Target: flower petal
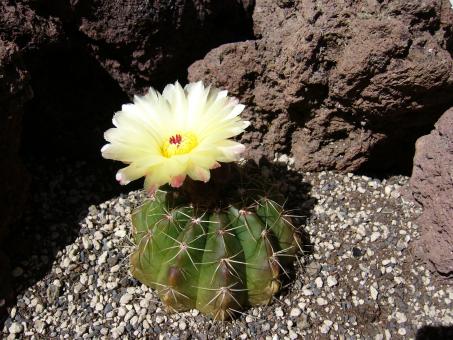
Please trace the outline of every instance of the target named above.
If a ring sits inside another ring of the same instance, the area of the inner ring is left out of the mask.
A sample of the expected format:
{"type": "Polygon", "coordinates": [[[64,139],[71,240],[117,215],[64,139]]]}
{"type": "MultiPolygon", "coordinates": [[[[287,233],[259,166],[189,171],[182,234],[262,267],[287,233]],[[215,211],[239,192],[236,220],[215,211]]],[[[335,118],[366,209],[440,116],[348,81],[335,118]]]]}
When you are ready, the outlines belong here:
{"type": "Polygon", "coordinates": [[[209,181],[210,177],[210,172],[209,170],[198,166],[194,166],[194,167],[188,169],[188,174],[193,180],[197,180],[205,182],[205,183],[209,181]]]}
{"type": "Polygon", "coordinates": [[[229,139],[241,133],[249,126],[249,122],[241,120],[240,115],[244,108],[235,97],[228,97],[228,92],[209,86],[205,87],[201,81],[185,85],[184,89],[178,82],[166,86],[162,94],[150,88],[146,96],[135,96],[132,104],[123,105],[121,110],[114,115],[113,122],[115,127],[106,131],[104,137],[109,143],[104,146],[101,151],[104,158],[118,160],[130,165],[118,171],[117,178],[122,185],[145,175],[145,189],[152,194],[160,186],[167,183],[175,187],[181,186],[187,175],[195,180],[208,181],[210,177],[210,170],[220,166],[219,162],[228,162],[237,160],[246,147],[229,139]]]}

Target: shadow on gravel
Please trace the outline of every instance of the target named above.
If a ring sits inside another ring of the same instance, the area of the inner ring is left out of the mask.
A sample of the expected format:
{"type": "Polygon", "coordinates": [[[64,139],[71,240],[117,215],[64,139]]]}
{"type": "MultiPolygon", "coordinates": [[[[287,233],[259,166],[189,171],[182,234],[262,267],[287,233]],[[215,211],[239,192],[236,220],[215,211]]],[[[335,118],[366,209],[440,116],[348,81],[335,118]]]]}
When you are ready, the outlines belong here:
{"type": "Polygon", "coordinates": [[[75,48],[56,46],[54,50],[50,49],[37,56],[30,63],[34,96],[26,108],[23,125],[22,157],[31,177],[31,182],[27,208],[23,213],[21,220],[12,226],[3,251],[10,260],[4,272],[12,272],[13,277],[10,283],[8,277],[1,277],[2,283],[8,286],[6,300],[0,300],[0,330],[2,329],[7,306],[15,303],[17,295],[43,277],[50,269],[57,253],[76,238],[80,228],[78,223],[87,213],[90,206],[104,201],[124,191],[134,190],[132,186],[120,187],[115,180],[115,172],[121,165],[101,159],[100,149],[103,144],[103,132],[111,126],[111,117],[128,99],[118,86],[100,66],[82,51],[75,48]]]}
{"type": "Polygon", "coordinates": [[[416,336],[416,340],[442,340],[453,339],[453,326],[425,326],[418,330],[416,336]]]}

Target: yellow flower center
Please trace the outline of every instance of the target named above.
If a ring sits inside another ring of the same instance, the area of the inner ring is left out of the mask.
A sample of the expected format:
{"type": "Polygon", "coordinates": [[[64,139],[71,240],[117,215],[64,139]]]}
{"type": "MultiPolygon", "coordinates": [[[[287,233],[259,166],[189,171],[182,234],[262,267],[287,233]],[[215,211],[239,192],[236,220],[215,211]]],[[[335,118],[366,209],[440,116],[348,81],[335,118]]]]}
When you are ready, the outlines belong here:
{"type": "Polygon", "coordinates": [[[187,154],[198,145],[198,141],[196,135],[190,132],[184,133],[178,133],[171,136],[166,140],[162,147],[162,152],[163,156],[169,158],[175,155],[187,154]]]}

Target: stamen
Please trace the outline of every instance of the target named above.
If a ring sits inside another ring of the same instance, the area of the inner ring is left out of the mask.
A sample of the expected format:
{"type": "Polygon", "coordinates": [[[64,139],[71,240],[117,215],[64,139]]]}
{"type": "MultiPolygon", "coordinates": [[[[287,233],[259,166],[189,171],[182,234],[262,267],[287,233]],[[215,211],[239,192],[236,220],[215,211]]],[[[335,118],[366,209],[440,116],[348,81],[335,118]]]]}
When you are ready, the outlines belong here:
{"type": "Polygon", "coordinates": [[[163,156],[169,158],[176,155],[187,154],[198,145],[198,141],[196,136],[191,132],[186,132],[184,133],[177,133],[169,137],[164,143],[161,148],[163,156]]]}
{"type": "Polygon", "coordinates": [[[169,143],[172,144],[178,144],[178,148],[182,140],[182,136],[180,134],[176,134],[176,135],[170,137],[169,139],[169,143]]]}

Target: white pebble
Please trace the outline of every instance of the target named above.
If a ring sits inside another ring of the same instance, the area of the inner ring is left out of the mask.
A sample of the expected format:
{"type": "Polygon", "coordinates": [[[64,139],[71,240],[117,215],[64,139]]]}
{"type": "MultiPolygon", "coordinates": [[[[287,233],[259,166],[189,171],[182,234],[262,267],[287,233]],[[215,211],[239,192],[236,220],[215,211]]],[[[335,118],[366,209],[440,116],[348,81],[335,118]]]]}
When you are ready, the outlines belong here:
{"type": "Polygon", "coordinates": [[[120,303],[121,305],[125,305],[129,303],[132,299],[133,298],[131,294],[127,293],[125,293],[120,299],[120,303]]]}
{"type": "Polygon", "coordinates": [[[8,329],[9,333],[12,334],[17,334],[22,332],[23,330],[23,326],[19,323],[15,322],[14,321],[8,329]]]}
{"type": "Polygon", "coordinates": [[[373,242],[377,240],[380,236],[380,233],[378,232],[373,232],[370,237],[371,242],[373,242]]]}
{"type": "Polygon", "coordinates": [[[406,335],[406,329],[404,328],[399,328],[398,330],[398,334],[402,335],[402,336],[406,335]]]}
{"type": "Polygon", "coordinates": [[[321,297],[318,297],[316,300],[318,304],[318,305],[322,306],[327,304],[328,302],[327,300],[321,297]]]}
{"type": "Polygon", "coordinates": [[[324,320],[323,324],[320,327],[320,332],[323,334],[327,334],[330,330],[330,329],[333,324],[334,323],[330,320],[324,320]]]}
{"type": "Polygon", "coordinates": [[[373,300],[377,300],[378,295],[379,293],[377,289],[375,287],[371,286],[370,289],[370,294],[373,300]]]}
{"type": "Polygon", "coordinates": [[[396,312],[395,315],[397,323],[403,323],[407,321],[407,318],[405,314],[400,312],[396,312]]]}
{"type": "Polygon", "coordinates": [[[103,235],[100,231],[96,231],[94,234],[94,239],[98,241],[103,239],[103,235]]]}
{"type": "Polygon", "coordinates": [[[297,317],[301,314],[301,310],[298,308],[292,308],[290,312],[290,316],[293,317],[297,317]]]}
{"type": "Polygon", "coordinates": [[[315,285],[316,283],[317,288],[319,288],[319,289],[323,287],[323,281],[321,277],[317,277],[315,280],[315,285]]]}
{"type": "Polygon", "coordinates": [[[327,281],[327,285],[330,287],[336,286],[338,283],[337,279],[333,276],[328,276],[327,281]]]}
{"type": "Polygon", "coordinates": [[[117,237],[122,238],[124,238],[125,237],[127,233],[126,234],[126,230],[122,229],[118,230],[117,230],[114,235],[117,237]]]}

